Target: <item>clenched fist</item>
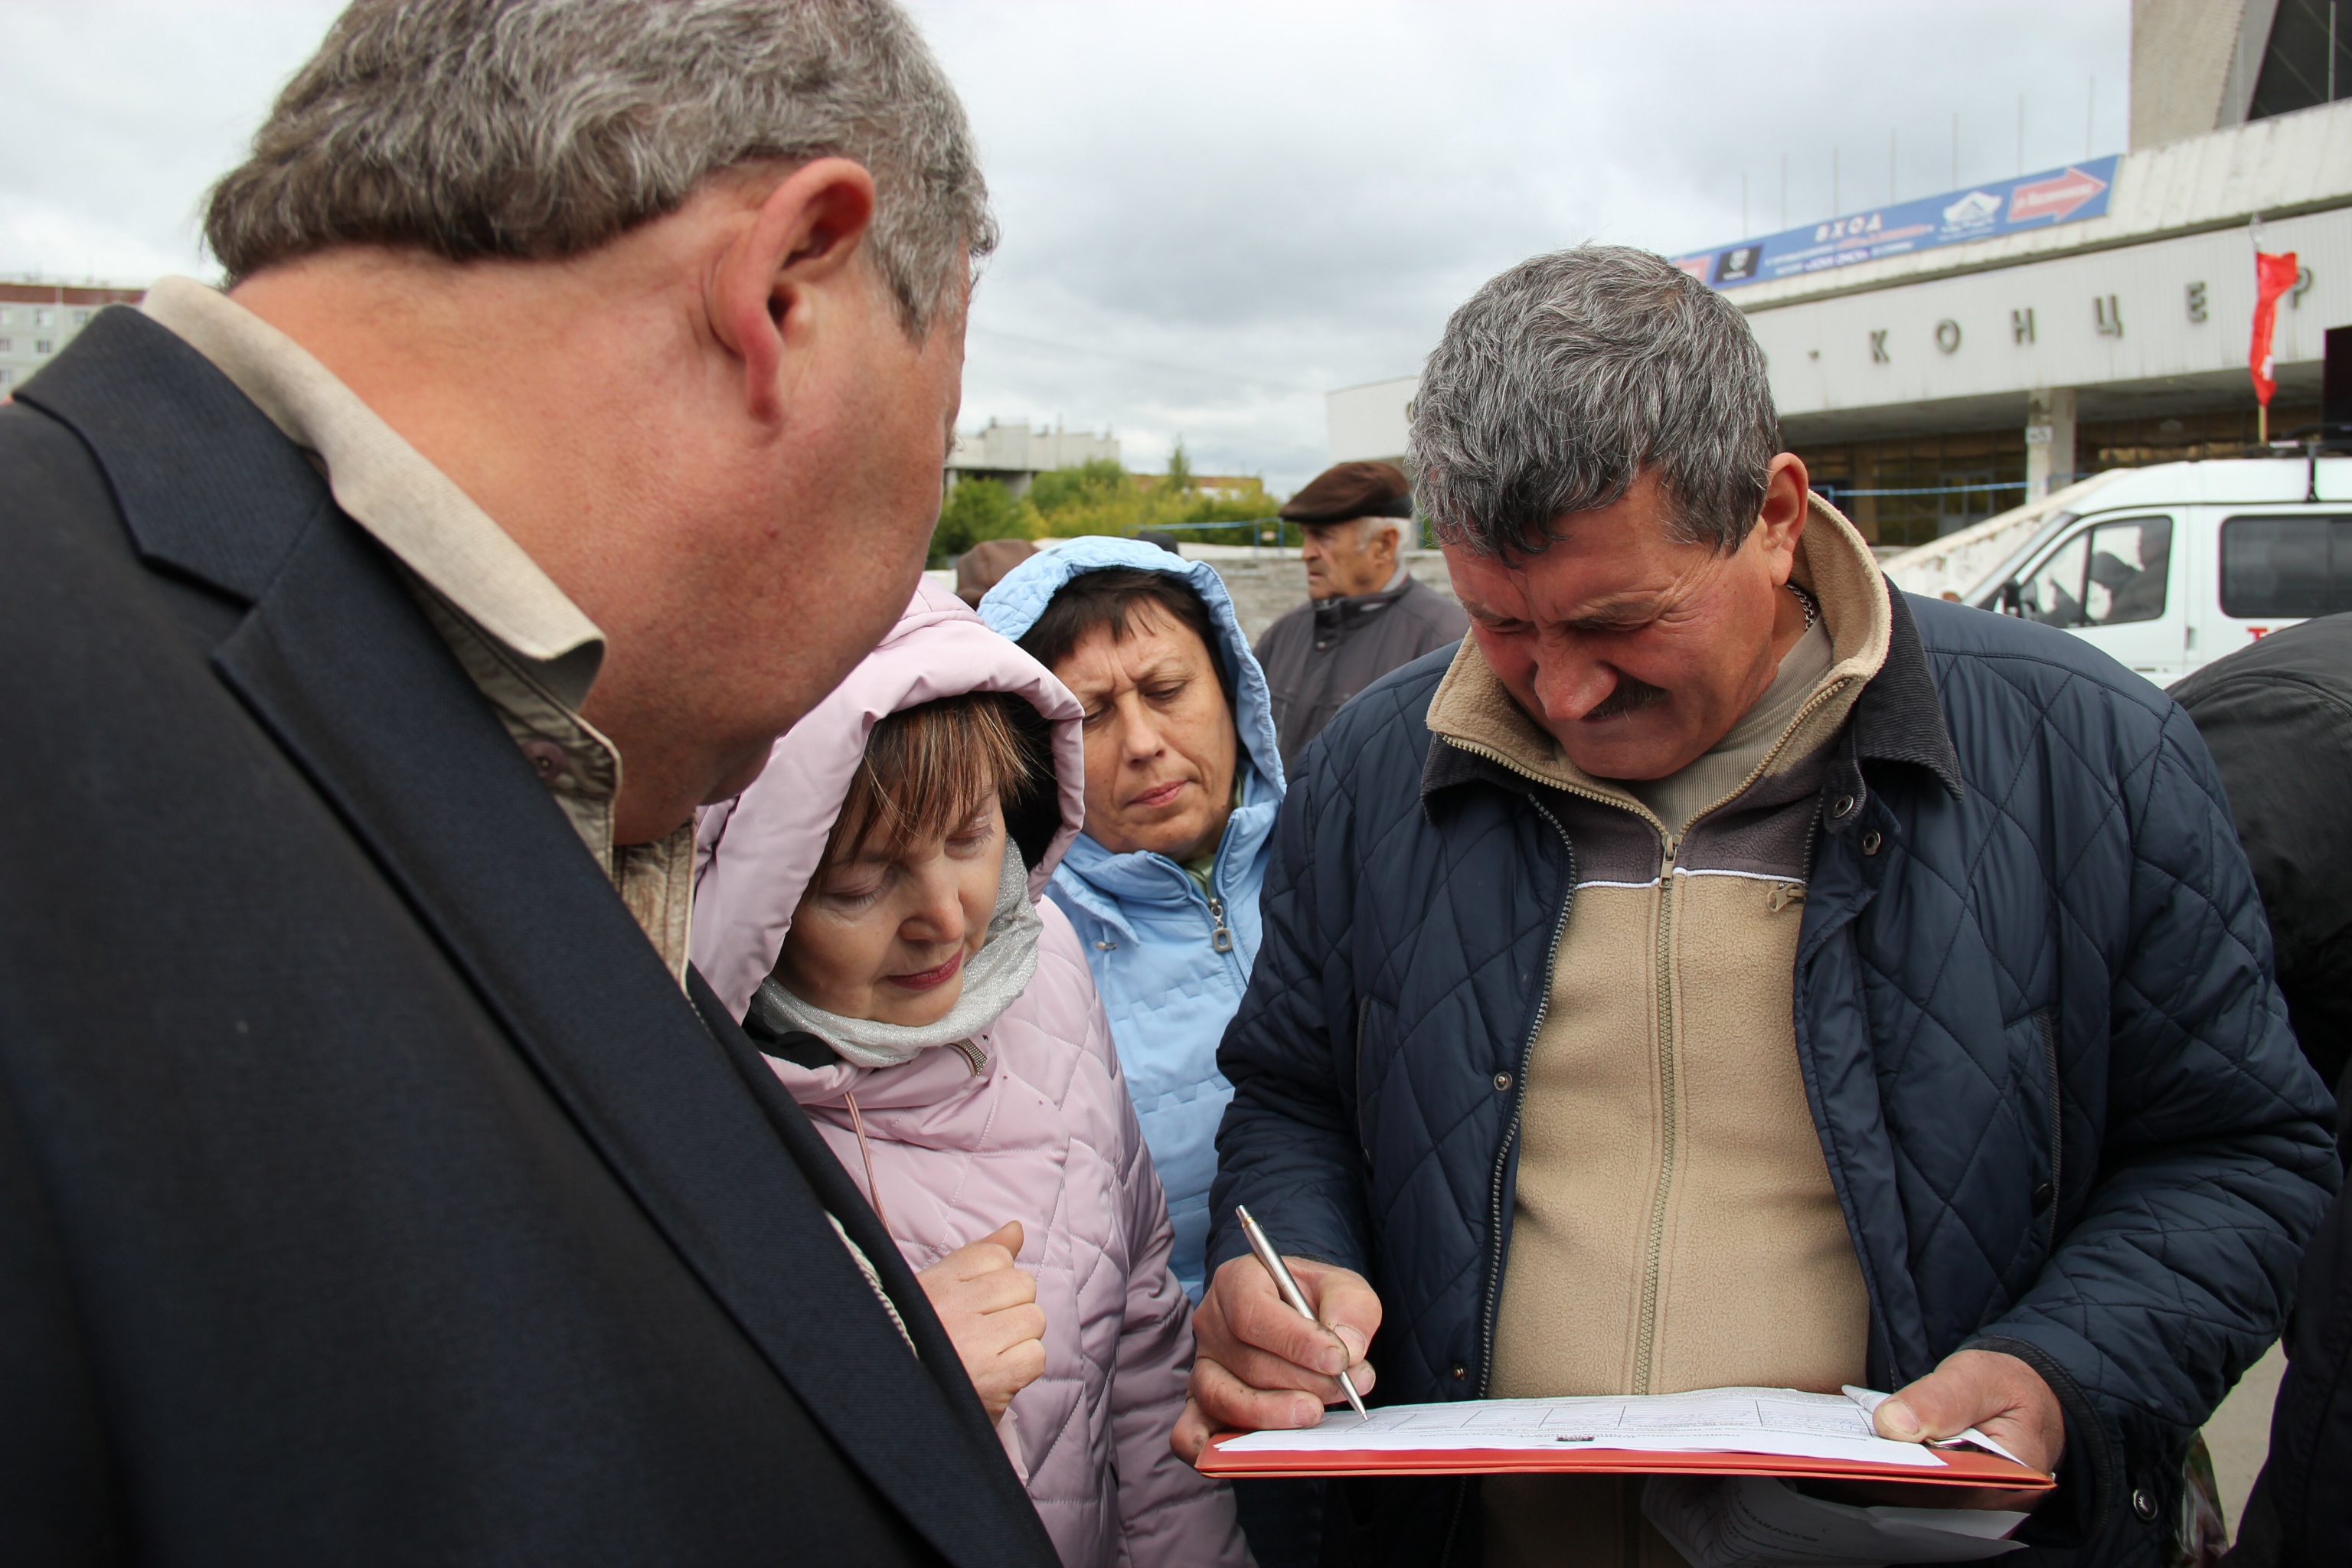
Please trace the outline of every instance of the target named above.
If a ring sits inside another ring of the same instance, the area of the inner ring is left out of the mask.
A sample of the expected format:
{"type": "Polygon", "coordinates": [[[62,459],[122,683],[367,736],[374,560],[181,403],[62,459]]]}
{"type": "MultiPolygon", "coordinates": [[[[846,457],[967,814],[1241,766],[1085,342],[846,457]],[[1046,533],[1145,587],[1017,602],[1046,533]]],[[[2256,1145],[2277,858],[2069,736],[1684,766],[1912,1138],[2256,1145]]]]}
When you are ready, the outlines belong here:
{"type": "Polygon", "coordinates": [[[1013,1262],[1024,1237],[1019,1222],[1009,1222],[994,1233],[950,1254],[916,1276],[952,1343],[992,1421],[1000,1419],[1013,1397],[1044,1372],[1045,1315],[1036,1304],[1035,1279],[1013,1262]]]}

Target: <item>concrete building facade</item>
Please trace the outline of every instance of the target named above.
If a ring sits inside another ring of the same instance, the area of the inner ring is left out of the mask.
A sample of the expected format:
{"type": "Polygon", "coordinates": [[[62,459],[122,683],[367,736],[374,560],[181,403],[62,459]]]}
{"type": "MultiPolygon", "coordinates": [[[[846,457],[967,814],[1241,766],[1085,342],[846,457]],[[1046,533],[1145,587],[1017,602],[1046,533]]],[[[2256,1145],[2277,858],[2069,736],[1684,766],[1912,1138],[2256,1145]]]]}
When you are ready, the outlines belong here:
{"type": "MultiPolygon", "coordinates": [[[[1882,255],[1869,245],[1837,255],[1839,235],[1878,235],[1882,213],[1866,210],[1823,222],[1824,253],[1783,277],[1754,275],[1762,240],[1716,247],[1685,262],[1732,294],[1765,347],[1786,443],[1806,459],[1817,487],[1846,507],[1865,533],[1888,547],[1922,545],[2107,468],[2242,453],[2257,438],[2257,408],[2248,371],[2256,249],[2297,253],[2301,276],[2277,311],[2273,437],[2316,423],[2325,328],[2352,322],[2352,36],[2329,53],[2325,0],[2136,0],[2131,152],[2028,178],[2028,188],[2076,202],[2050,221],[1991,237],[1882,255]]],[[[1400,454],[1414,377],[1339,390],[1327,397],[1332,459],[1400,454]]],[[[1997,183],[1914,203],[1949,220],[2017,202],[1997,183]]]]}
{"type": "Polygon", "coordinates": [[[992,418],[977,433],[958,433],[947,462],[947,482],[950,487],[959,478],[991,479],[1003,483],[1016,497],[1024,493],[1038,473],[1098,460],[1120,461],[1120,445],[1112,434],[1030,427],[1025,422],[1008,425],[992,418]]]}
{"type": "Polygon", "coordinates": [[[2279,383],[2268,426],[2274,436],[2316,422],[2325,328],[2352,321],[2352,100],[2238,125],[2129,153],[2118,162],[2105,216],[2039,231],[1752,286],[1738,295],[1768,355],[1785,437],[1827,493],[1850,499],[1856,521],[1887,544],[1917,545],[2106,468],[2243,452],[2258,437],[2257,407],[2247,366],[2254,301],[2253,249],[2297,254],[2302,275],[2279,309],[2273,347],[2279,383]]]}

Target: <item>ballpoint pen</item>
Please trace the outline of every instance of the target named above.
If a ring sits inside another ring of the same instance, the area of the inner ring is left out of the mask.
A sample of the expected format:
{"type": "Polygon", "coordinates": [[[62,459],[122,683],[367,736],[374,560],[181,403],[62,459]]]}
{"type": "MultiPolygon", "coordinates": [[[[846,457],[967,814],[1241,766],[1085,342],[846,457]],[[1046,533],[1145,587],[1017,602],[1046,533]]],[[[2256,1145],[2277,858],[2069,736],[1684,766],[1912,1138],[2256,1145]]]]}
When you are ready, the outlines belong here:
{"type": "MultiPolygon", "coordinates": [[[[1236,1205],[1236,1215],[1254,1254],[1269,1273],[1286,1302],[1303,1316],[1320,1324],[1321,1321],[1307,1302],[1299,1285],[1265,1235],[1244,1206],[1236,1205]]],[[[1342,1369],[1337,1379],[1350,1405],[1359,1415],[1368,1416],[1368,1411],[1348,1373],[1342,1369]]]]}

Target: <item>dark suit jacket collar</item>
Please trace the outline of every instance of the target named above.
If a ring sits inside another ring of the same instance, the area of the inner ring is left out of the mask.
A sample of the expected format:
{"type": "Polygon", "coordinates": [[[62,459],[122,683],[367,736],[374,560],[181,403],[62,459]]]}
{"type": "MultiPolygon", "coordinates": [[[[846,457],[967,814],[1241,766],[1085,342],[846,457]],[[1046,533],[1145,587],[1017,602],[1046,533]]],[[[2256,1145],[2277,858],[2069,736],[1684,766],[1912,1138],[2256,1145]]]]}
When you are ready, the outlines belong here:
{"type": "Polygon", "coordinates": [[[248,612],[212,655],[215,669],[346,822],[646,1213],[855,1465],[950,1562],[976,1564],[1049,1561],[1050,1548],[924,1300],[853,1184],[779,1088],[742,1070],[758,1058],[708,1002],[698,1016],[374,542],[336,508],[322,479],[254,405],[194,350],[130,310],[107,310],[25,393],[25,400],[79,431],[110,478],[142,558],[247,604],[248,612]],[[830,1207],[890,1283],[924,1359],[911,1356],[824,1218],[830,1207]]]}
{"type": "Polygon", "coordinates": [[[134,545],[143,560],[249,604],[258,598],[305,529],[335,506],[325,481],[310,462],[203,356],[173,334],[125,306],[102,310],[61,355],[18,392],[18,400],[50,414],[78,432],[108,476],[134,545]]]}
{"type": "MultiPolygon", "coordinates": [[[[1892,629],[1885,661],[1858,696],[1846,723],[1845,739],[1857,761],[1891,763],[1925,770],[1957,801],[1963,794],[1960,766],[1916,625],[1903,593],[1889,584],[1892,629]]],[[[1443,790],[1475,780],[1496,784],[1522,794],[1541,787],[1511,771],[1433,736],[1423,767],[1422,794],[1424,803],[1443,790]]]]}

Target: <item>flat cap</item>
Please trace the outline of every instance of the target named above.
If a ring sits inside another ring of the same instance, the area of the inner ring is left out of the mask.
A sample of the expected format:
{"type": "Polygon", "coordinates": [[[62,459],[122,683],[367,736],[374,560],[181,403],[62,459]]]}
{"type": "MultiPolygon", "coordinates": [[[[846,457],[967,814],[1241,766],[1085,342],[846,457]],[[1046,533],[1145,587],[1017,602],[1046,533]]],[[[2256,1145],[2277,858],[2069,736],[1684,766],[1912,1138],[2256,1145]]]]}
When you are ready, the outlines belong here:
{"type": "Polygon", "coordinates": [[[1402,470],[1391,462],[1360,461],[1342,462],[1325,470],[1289,500],[1278,511],[1281,519],[1300,523],[1330,523],[1368,517],[1410,518],[1412,514],[1410,485],[1402,470]]]}

